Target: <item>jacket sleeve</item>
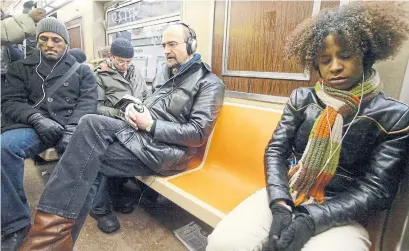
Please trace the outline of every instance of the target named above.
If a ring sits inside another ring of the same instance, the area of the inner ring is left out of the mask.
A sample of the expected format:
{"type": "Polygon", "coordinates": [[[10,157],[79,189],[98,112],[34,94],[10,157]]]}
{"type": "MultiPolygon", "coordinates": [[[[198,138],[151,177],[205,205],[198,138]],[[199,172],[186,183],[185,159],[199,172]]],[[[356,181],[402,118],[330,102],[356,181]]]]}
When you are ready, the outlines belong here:
{"type": "Polygon", "coordinates": [[[348,190],[328,200],[324,203],[320,205],[308,205],[302,206],[313,217],[315,224],[316,234],[323,232],[333,227],[343,225],[364,219],[372,212],[384,210],[390,206],[394,198],[407,161],[407,157],[409,152],[409,109],[404,114],[385,136],[381,143],[378,144],[373,151],[368,161],[365,175],[356,179],[353,185],[349,186],[348,190]]]}
{"type": "Polygon", "coordinates": [[[292,198],[289,191],[288,178],[288,163],[287,159],[291,156],[293,142],[297,131],[302,121],[300,113],[302,106],[296,101],[303,98],[299,98],[300,94],[297,88],[291,95],[289,100],[285,107],[281,118],[265,150],[264,160],[266,183],[266,187],[269,199],[269,204],[270,204],[277,200],[285,200],[287,204],[293,206],[292,198]]]}
{"type": "Polygon", "coordinates": [[[121,117],[122,115],[119,109],[113,108],[114,107],[105,106],[103,101],[98,101],[97,113],[101,115],[107,116],[115,118],[121,117]]]}
{"type": "Polygon", "coordinates": [[[214,80],[206,81],[202,82],[191,111],[189,121],[184,124],[175,123],[161,120],[157,120],[154,132],[154,139],[170,144],[180,145],[190,147],[198,147],[205,143],[211,132],[215,124],[223,104],[225,88],[223,83],[217,77],[213,76],[214,80]]]}
{"type": "Polygon", "coordinates": [[[31,35],[35,35],[36,28],[34,22],[31,17],[27,14],[18,14],[0,21],[1,31],[1,42],[3,45],[7,43],[19,43],[23,41],[25,37],[25,34],[31,35]]]}
{"type": "Polygon", "coordinates": [[[108,106],[105,105],[105,86],[102,80],[97,71],[96,72],[95,70],[94,75],[97,85],[98,100],[97,113],[98,114],[111,117],[117,118],[117,116],[121,116],[121,114],[119,110],[112,107],[108,106]]]}
{"type": "Polygon", "coordinates": [[[75,108],[67,123],[67,124],[72,125],[77,125],[81,117],[87,114],[95,114],[97,111],[97,87],[94,76],[89,67],[83,65],[79,68],[82,70],[80,88],[79,97],[77,102],[77,106],[75,108]]]}
{"type": "Polygon", "coordinates": [[[24,69],[21,63],[18,61],[11,64],[9,68],[8,72],[6,76],[6,81],[1,83],[1,104],[2,114],[10,118],[13,122],[18,123],[27,124],[27,120],[32,114],[37,113],[42,113],[40,109],[34,108],[26,102],[29,95],[29,91],[26,84],[27,79],[24,79],[24,69]]]}

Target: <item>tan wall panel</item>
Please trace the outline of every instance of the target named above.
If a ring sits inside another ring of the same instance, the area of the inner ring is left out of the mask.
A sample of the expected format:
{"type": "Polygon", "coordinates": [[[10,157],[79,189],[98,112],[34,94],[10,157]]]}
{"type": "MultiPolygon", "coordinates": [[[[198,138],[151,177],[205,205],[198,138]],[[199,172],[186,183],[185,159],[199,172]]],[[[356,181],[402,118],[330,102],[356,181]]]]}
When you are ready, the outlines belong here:
{"type": "Polygon", "coordinates": [[[202,0],[188,1],[184,0],[182,6],[182,15],[181,20],[192,27],[195,31],[197,36],[198,44],[197,52],[202,56],[203,61],[211,64],[212,42],[213,23],[214,11],[214,0],[202,0]]]}
{"type": "Polygon", "coordinates": [[[105,19],[104,2],[100,1],[82,0],[74,0],[57,10],[58,19],[65,23],[70,21],[75,18],[82,17],[82,22],[81,24],[83,40],[83,49],[87,56],[87,61],[89,62],[96,57],[98,57],[97,50],[105,45],[105,32],[104,21],[105,19]]]}
{"type": "Polygon", "coordinates": [[[94,15],[93,24],[93,35],[94,39],[93,44],[93,59],[98,58],[98,50],[106,45],[106,31],[104,23],[105,19],[105,12],[103,3],[98,1],[93,1],[93,11],[94,15]]]}
{"type": "Polygon", "coordinates": [[[57,10],[57,15],[58,19],[65,23],[75,18],[82,17],[82,27],[83,45],[83,49],[87,56],[88,61],[94,57],[94,51],[93,53],[94,47],[93,42],[95,38],[94,38],[92,30],[93,30],[93,1],[74,0],[57,10]]]}

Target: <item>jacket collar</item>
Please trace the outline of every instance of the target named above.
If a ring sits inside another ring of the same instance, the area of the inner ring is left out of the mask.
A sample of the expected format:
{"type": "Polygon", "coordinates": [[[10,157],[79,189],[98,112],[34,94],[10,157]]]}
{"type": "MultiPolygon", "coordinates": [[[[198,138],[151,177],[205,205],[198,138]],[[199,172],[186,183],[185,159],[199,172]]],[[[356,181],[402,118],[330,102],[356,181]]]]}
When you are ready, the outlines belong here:
{"type": "Polygon", "coordinates": [[[107,61],[104,61],[102,62],[96,67],[94,71],[100,73],[104,72],[108,73],[113,74],[117,73],[116,70],[112,69],[107,63],[107,61]]]}
{"type": "MultiPolygon", "coordinates": [[[[121,82],[131,85],[133,84],[133,83],[129,81],[116,70],[110,67],[106,60],[103,62],[99,64],[99,65],[94,71],[98,73],[98,74],[109,75],[115,80],[121,82]]],[[[127,77],[128,77],[132,79],[132,74],[133,74],[135,70],[134,66],[130,66],[127,72],[126,78],[127,77]]]]}
{"type": "Polygon", "coordinates": [[[192,74],[197,71],[202,70],[204,75],[210,72],[211,72],[209,65],[208,65],[200,60],[199,60],[190,65],[175,75],[171,77],[170,74],[170,68],[167,66],[166,62],[163,62],[160,73],[156,77],[152,85],[153,91],[154,92],[160,89],[164,86],[173,81],[174,81],[177,77],[178,81],[182,81],[191,74],[192,74]]]}
{"type": "Polygon", "coordinates": [[[186,68],[187,68],[191,65],[197,62],[200,62],[201,60],[201,55],[196,53],[197,54],[193,54],[192,60],[191,58],[186,64],[180,66],[180,67],[177,72],[178,73],[182,71],[186,68]]]}
{"type": "MultiPolygon", "coordinates": [[[[200,65],[200,67],[205,69],[207,73],[208,72],[211,72],[211,69],[209,65],[199,59],[200,60],[196,60],[191,64],[186,67],[181,71],[177,73],[173,76],[171,77],[176,77],[178,76],[186,73],[193,69],[196,69],[197,65],[200,65]]],[[[166,82],[167,81],[171,78],[170,71],[171,73],[171,70],[167,65],[165,61],[162,66],[163,72],[163,76],[166,82]]]]}
{"type": "MultiPolygon", "coordinates": [[[[99,72],[106,72],[112,74],[119,74],[119,73],[114,67],[112,63],[109,59],[106,59],[97,66],[94,71],[99,72]]],[[[127,75],[131,73],[135,70],[135,67],[132,65],[131,64],[129,68],[127,71],[127,75]]]]}
{"type": "Polygon", "coordinates": [[[42,76],[46,76],[49,74],[48,80],[50,80],[54,78],[62,76],[76,61],[75,58],[67,53],[64,54],[58,64],[50,75],[47,68],[46,68],[43,63],[40,65],[40,54],[39,52],[30,56],[23,60],[22,61],[22,65],[38,66],[37,70],[42,76]]]}

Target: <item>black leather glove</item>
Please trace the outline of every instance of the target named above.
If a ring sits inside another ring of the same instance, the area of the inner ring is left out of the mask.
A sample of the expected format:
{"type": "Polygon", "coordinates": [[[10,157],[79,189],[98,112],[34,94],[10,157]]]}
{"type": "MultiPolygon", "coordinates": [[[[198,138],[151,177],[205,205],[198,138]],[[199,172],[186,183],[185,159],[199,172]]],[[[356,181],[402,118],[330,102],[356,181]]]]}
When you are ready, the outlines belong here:
{"type": "Polygon", "coordinates": [[[66,125],[64,133],[61,139],[55,147],[56,150],[58,154],[62,155],[64,152],[69,143],[74,132],[76,127],[75,125],[66,125]]]}
{"type": "Polygon", "coordinates": [[[275,251],[276,250],[275,245],[275,241],[280,237],[283,230],[284,230],[291,224],[292,220],[292,214],[290,210],[284,206],[279,204],[274,204],[271,206],[271,210],[273,215],[273,221],[270,229],[269,236],[269,247],[271,251],[275,251]]]}
{"type": "Polygon", "coordinates": [[[299,213],[301,214],[297,214],[290,226],[285,230],[281,233],[281,237],[275,242],[275,246],[277,250],[284,251],[300,251],[303,247],[314,234],[315,230],[314,220],[307,214],[299,213]]]}
{"type": "Polygon", "coordinates": [[[55,121],[46,117],[39,113],[35,113],[29,117],[27,121],[34,129],[38,135],[41,141],[47,146],[52,146],[56,144],[60,138],[62,134],[64,129],[62,125],[55,121]]]}

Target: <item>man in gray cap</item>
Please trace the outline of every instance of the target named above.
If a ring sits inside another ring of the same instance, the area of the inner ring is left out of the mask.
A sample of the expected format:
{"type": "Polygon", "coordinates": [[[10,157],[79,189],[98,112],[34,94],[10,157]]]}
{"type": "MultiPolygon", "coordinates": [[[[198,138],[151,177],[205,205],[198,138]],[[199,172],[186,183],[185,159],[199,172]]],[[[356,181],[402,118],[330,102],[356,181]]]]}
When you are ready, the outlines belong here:
{"type": "Polygon", "coordinates": [[[97,91],[94,77],[89,67],[77,63],[74,57],[67,53],[69,37],[66,27],[55,18],[45,18],[38,23],[36,31],[37,44],[39,51],[23,60],[12,63],[6,76],[6,81],[1,83],[1,110],[2,114],[1,135],[1,218],[2,250],[17,250],[27,233],[30,226],[30,218],[29,209],[23,186],[24,160],[34,156],[53,146],[60,154],[64,151],[81,117],[87,114],[96,113],[97,105],[97,91]]]}

